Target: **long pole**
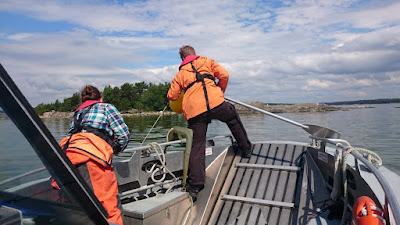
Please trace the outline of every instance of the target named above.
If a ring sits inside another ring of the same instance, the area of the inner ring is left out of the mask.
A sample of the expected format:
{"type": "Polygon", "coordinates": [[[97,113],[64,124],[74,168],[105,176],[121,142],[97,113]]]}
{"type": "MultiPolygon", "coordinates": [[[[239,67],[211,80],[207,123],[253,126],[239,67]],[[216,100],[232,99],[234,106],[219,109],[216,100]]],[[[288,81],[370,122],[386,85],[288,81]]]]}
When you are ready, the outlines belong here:
{"type": "Polygon", "coordinates": [[[300,127],[307,130],[310,129],[308,128],[310,127],[292,120],[279,116],[275,114],[261,109],[247,104],[230,98],[229,97],[225,97],[226,100],[233,102],[246,107],[268,115],[276,118],[281,120],[292,124],[300,127]]]}

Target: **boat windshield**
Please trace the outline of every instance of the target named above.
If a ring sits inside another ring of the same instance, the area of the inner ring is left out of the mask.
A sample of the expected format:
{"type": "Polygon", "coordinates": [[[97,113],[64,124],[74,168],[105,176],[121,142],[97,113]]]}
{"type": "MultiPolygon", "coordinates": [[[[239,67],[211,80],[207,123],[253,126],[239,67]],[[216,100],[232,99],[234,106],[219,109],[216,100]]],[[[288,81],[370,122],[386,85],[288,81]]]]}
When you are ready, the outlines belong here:
{"type": "Polygon", "coordinates": [[[52,186],[52,178],[48,170],[24,136],[9,117],[0,110],[0,203],[0,224],[6,224],[20,220],[22,220],[22,224],[51,224],[51,221],[57,220],[65,224],[77,224],[73,221],[80,221],[84,224],[93,224],[93,223],[78,203],[74,201],[61,185],[61,190],[52,186]],[[59,218],[62,215],[69,220],[59,218]],[[71,216],[75,219],[70,222],[71,216]]]}
{"type": "Polygon", "coordinates": [[[44,123],[38,116],[30,104],[0,63],[0,65],[0,166],[0,212],[0,224],[108,224],[106,218],[107,213],[92,191],[58,145],[57,141],[44,123]]]}

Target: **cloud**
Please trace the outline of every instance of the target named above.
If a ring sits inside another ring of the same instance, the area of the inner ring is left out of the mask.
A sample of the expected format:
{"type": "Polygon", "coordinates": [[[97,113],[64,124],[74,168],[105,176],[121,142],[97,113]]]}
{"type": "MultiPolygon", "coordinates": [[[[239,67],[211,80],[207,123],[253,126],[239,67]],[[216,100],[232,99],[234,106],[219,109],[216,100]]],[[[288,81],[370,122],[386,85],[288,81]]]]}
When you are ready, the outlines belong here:
{"type": "Polygon", "coordinates": [[[270,1],[262,3],[257,1],[200,1],[196,2],[151,0],[130,2],[100,1],[20,1],[2,0],[0,4],[0,11],[29,20],[39,21],[43,27],[35,27],[3,30],[0,35],[0,56],[2,64],[34,105],[43,102],[49,102],[69,96],[80,89],[84,84],[91,83],[101,88],[106,85],[119,86],[126,82],[170,82],[177,71],[180,60],[178,54],[179,47],[185,44],[194,45],[198,54],[212,57],[230,72],[230,81],[226,94],[241,100],[255,100],[267,102],[309,102],[355,100],[360,97],[371,98],[398,97],[400,83],[400,15],[396,12],[400,10],[400,3],[391,0],[365,2],[352,0],[331,1],[270,1]]]}

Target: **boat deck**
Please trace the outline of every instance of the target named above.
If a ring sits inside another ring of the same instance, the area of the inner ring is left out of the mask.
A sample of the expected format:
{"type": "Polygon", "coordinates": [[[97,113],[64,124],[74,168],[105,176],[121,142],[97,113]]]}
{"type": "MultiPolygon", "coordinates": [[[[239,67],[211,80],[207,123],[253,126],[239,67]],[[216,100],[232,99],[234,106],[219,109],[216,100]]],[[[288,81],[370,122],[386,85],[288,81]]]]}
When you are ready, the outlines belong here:
{"type": "Polygon", "coordinates": [[[239,157],[235,157],[220,194],[208,224],[228,224],[232,225],[237,224],[279,224],[281,225],[292,224],[292,218],[296,218],[293,214],[297,214],[294,209],[296,194],[297,179],[300,162],[301,154],[306,150],[306,146],[286,144],[262,143],[258,143],[253,146],[253,153],[251,159],[246,159],[239,157]]]}

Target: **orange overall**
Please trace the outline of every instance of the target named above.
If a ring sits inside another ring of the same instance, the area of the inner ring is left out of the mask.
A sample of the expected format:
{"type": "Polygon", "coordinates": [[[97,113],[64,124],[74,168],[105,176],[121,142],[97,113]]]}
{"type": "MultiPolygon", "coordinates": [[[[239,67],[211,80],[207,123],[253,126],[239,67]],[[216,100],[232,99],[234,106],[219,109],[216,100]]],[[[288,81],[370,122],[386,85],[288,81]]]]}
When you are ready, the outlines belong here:
{"type": "MultiPolygon", "coordinates": [[[[66,153],[67,156],[70,160],[77,168],[84,179],[92,189],[95,195],[109,214],[107,218],[108,222],[123,225],[122,214],[122,209],[119,197],[118,186],[116,176],[115,176],[111,162],[113,151],[112,147],[105,141],[101,138],[91,133],[75,133],[71,138],[66,153]]],[[[70,137],[67,137],[60,141],[60,146],[62,149],[70,137]]],[[[58,189],[58,185],[53,181],[52,185],[58,189]]]]}

